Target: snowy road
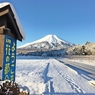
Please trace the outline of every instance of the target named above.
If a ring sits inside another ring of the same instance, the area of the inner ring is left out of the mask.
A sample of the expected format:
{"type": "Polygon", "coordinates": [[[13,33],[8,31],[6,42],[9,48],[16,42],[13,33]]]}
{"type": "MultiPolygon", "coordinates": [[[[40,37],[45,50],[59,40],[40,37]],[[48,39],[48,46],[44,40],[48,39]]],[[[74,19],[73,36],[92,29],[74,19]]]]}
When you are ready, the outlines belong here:
{"type": "Polygon", "coordinates": [[[16,82],[22,85],[23,85],[24,89],[26,89],[28,87],[30,91],[30,95],[35,95],[39,94],[46,95],[95,95],[95,86],[92,85],[88,82],[93,79],[86,76],[84,78],[85,74],[80,75],[77,71],[74,70],[60,62],[54,59],[31,59],[33,60],[27,59],[18,59],[17,62],[17,63],[16,82]]]}
{"type": "Polygon", "coordinates": [[[88,76],[94,79],[95,79],[95,66],[87,65],[89,64],[84,64],[80,62],[74,62],[64,58],[62,59],[57,59],[58,61],[64,64],[69,67],[78,71],[79,70],[83,71],[88,74],[88,76]]]}

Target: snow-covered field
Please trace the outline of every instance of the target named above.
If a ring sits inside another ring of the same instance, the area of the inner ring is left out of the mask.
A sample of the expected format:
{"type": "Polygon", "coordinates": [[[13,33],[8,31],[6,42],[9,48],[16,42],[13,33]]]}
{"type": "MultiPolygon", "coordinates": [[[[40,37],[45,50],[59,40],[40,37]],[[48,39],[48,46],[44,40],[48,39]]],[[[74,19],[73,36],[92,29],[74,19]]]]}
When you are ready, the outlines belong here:
{"type": "Polygon", "coordinates": [[[95,81],[87,76],[83,77],[83,75],[78,74],[77,71],[74,70],[61,63],[55,59],[54,58],[44,59],[38,58],[33,58],[31,59],[17,59],[16,77],[16,82],[24,88],[22,89],[28,89],[30,91],[30,95],[95,95],[95,86],[90,83],[93,81],[95,81]]]}

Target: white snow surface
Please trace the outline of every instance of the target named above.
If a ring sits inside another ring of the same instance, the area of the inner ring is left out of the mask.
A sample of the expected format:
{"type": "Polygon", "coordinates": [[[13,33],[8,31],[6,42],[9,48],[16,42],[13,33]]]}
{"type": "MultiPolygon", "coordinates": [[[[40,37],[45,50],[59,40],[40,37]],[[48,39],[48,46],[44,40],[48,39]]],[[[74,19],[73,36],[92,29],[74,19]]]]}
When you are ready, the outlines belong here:
{"type": "Polygon", "coordinates": [[[49,41],[49,44],[55,43],[59,43],[60,44],[62,42],[66,44],[72,44],[59,38],[55,35],[51,34],[48,35],[36,41],[29,43],[26,44],[19,47],[17,48],[23,48],[29,45],[33,44],[47,41],[48,43],[49,41]]]}
{"type": "Polygon", "coordinates": [[[95,59],[90,59],[92,60],[88,59],[87,60],[81,59],[72,59],[69,61],[77,62],[90,65],[95,66],[95,59]]]}
{"type": "Polygon", "coordinates": [[[78,73],[73,69],[70,68],[56,60],[57,59],[51,58],[44,59],[31,57],[28,59],[17,59],[16,76],[16,82],[23,87],[25,88],[23,89],[28,89],[30,93],[30,95],[95,95],[95,85],[94,87],[91,83],[91,82],[95,81],[87,76],[83,77],[84,76],[78,73]]]}
{"type": "Polygon", "coordinates": [[[37,43],[45,41],[48,41],[50,43],[55,43],[59,42],[60,43],[61,42],[68,43],[64,41],[59,38],[55,35],[50,34],[46,36],[41,39],[34,42],[32,43],[37,43]]]}
{"type": "Polygon", "coordinates": [[[10,6],[15,17],[14,17],[16,20],[18,27],[23,38],[24,40],[25,38],[25,33],[23,29],[19,19],[15,10],[12,4],[8,2],[3,2],[5,3],[0,3],[0,8],[2,8],[8,5],[10,6]]]}

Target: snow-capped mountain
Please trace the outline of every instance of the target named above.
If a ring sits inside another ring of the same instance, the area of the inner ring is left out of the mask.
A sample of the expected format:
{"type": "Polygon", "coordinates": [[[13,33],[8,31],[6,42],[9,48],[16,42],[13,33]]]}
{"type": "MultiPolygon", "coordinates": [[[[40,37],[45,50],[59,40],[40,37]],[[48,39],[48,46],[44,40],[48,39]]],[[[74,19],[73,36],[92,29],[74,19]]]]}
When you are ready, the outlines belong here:
{"type": "Polygon", "coordinates": [[[38,40],[31,43],[28,43],[17,48],[20,49],[34,49],[32,50],[37,49],[39,49],[42,50],[40,49],[45,50],[51,50],[58,49],[56,50],[61,49],[63,49],[68,47],[72,45],[72,44],[68,42],[61,39],[55,35],[48,35],[38,40]]]}

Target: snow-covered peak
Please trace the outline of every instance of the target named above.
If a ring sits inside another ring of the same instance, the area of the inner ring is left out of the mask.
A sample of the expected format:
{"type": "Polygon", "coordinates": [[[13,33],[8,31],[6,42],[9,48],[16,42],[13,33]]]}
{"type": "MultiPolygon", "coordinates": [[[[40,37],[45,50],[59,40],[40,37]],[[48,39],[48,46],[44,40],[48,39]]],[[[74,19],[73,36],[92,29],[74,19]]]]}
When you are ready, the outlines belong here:
{"type": "Polygon", "coordinates": [[[31,43],[31,44],[43,42],[47,41],[47,42],[51,44],[52,43],[61,43],[59,42],[68,43],[66,41],[62,40],[55,35],[50,34],[38,40],[31,43]]]}
{"type": "Polygon", "coordinates": [[[43,38],[39,40],[39,42],[42,41],[40,42],[44,41],[48,41],[50,43],[55,43],[59,41],[63,41],[60,39],[55,35],[48,35],[43,38]]]}
{"type": "Polygon", "coordinates": [[[62,45],[67,46],[72,45],[66,41],[65,41],[61,39],[55,35],[50,34],[38,40],[31,43],[28,43],[17,48],[30,48],[32,45],[32,48],[35,43],[37,48],[39,46],[40,47],[46,47],[47,45],[47,44],[45,44],[45,43],[47,43],[49,44],[49,46],[53,47],[64,46],[62,45]],[[44,44],[44,45],[43,46],[43,42],[44,44]],[[40,45],[38,45],[38,44],[39,44],[40,45]]]}

